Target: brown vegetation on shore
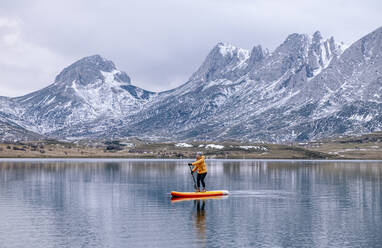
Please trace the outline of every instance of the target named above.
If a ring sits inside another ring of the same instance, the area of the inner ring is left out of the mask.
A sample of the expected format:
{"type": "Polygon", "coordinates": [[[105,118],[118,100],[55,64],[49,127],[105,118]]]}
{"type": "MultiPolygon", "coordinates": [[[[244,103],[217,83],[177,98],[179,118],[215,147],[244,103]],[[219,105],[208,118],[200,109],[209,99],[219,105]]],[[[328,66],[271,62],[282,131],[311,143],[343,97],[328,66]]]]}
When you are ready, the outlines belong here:
{"type": "Polygon", "coordinates": [[[319,142],[300,143],[287,145],[275,144],[245,144],[237,142],[199,142],[177,143],[159,143],[147,142],[136,139],[129,141],[91,141],[65,142],[52,140],[31,142],[24,142],[4,143],[0,144],[0,157],[5,158],[193,158],[197,151],[203,151],[208,158],[245,159],[382,159],[382,133],[376,133],[357,137],[351,137],[328,140],[323,140],[319,142]]]}

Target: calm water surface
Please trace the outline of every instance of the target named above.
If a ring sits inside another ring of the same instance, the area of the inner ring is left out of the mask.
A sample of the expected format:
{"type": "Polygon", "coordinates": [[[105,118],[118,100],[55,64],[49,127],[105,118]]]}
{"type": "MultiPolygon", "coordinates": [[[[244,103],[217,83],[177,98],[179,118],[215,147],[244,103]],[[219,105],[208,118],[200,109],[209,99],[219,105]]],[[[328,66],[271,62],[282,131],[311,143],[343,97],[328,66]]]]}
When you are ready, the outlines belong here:
{"type": "Polygon", "coordinates": [[[59,247],[336,247],[382,247],[382,162],[255,161],[232,161],[216,160],[208,161],[207,189],[230,189],[231,195],[226,198],[172,202],[169,194],[171,190],[192,191],[192,179],[185,161],[125,160],[78,160],[12,161],[0,160],[0,247],[32,247],[36,248],[59,247]]]}

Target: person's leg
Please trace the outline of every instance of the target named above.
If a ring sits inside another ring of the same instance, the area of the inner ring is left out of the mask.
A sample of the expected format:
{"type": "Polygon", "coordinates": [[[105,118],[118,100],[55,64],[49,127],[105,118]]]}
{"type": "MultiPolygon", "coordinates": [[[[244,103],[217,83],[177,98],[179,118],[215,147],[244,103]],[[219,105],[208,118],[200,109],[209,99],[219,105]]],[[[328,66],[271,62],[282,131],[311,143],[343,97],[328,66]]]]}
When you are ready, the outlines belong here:
{"type": "Polygon", "coordinates": [[[197,191],[201,190],[200,189],[201,175],[202,174],[197,174],[197,191]]]}
{"type": "Polygon", "coordinates": [[[206,181],[204,181],[207,174],[208,173],[203,173],[205,174],[201,174],[201,181],[204,191],[206,187],[205,182],[206,181]]]}

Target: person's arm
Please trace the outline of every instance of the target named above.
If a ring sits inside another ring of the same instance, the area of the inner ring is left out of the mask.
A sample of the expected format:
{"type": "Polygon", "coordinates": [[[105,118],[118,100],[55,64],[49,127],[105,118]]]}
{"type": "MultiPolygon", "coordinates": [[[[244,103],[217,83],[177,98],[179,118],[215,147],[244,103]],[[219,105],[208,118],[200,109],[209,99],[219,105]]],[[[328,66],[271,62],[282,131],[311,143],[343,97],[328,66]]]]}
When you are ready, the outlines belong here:
{"type": "Polygon", "coordinates": [[[192,165],[196,166],[202,164],[204,161],[204,157],[203,157],[198,160],[192,163],[192,165]]]}
{"type": "Polygon", "coordinates": [[[191,164],[195,166],[194,167],[192,171],[195,172],[197,170],[198,166],[204,162],[204,157],[201,158],[193,163],[191,164]]]}

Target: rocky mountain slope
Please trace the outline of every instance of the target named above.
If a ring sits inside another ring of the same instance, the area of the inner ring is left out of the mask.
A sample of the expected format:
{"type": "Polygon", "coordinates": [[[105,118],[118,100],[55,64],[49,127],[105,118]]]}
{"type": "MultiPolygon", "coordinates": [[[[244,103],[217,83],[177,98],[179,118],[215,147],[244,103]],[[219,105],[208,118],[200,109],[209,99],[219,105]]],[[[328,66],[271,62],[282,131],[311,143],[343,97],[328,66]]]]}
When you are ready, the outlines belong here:
{"type": "MultiPolygon", "coordinates": [[[[134,118],[135,123],[131,125],[134,129],[134,133],[145,133],[150,136],[150,129],[155,126],[156,132],[164,136],[178,135],[183,139],[187,138],[222,139],[230,138],[239,139],[255,139],[275,141],[294,139],[296,135],[285,132],[280,135],[278,133],[287,103],[294,96],[310,81],[329,65],[332,60],[336,60],[341,54],[344,49],[340,45],[335,43],[333,38],[324,41],[318,31],[312,36],[297,34],[292,34],[272,53],[265,51],[259,46],[255,46],[251,52],[229,45],[219,43],[210,53],[202,65],[187,83],[168,94],[157,99],[153,107],[147,109],[134,118]]],[[[284,119],[285,125],[291,125],[293,120],[284,119]]]]}
{"type": "Polygon", "coordinates": [[[109,124],[117,122],[119,119],[141,111],[143,107],[156,93],[144,90],[131,84],[129,76],[124,72],[117,70],[113,62],[105,59],[98,55],[86,57],[76,62],[63,70],[56,78],[54,83],[43,89],[20,97],[9,99],[3,99],[2,108],[0,108],[11,120],[28,129],[41,134],[52,137],[66,138],[70,136],[71,132],[75,133],[77,137],[82,134],[86,137],[89,133],[104,132],[109,124]],[[105,126],[100,125],[104,123],[105,126]]]}
{"type": "Polygon", "coordinates": [[[305,103],[305,106],[309,106],[309,116],[312,120],[300,124],[298,128],[303,129],[302,135],[309,137],[326,137],[341,134],[354,134],[367,133],[371,131],[379,131],[382,127],[382,28],[379,28],[356,42],[352,45],[337,59],[325,70],[320,73],[316,78],[308,83],[302,90],[291,102],[296,105],[305,103]]]}
{"type": "Polygon", "coordinates": [[[0,117],[0,141],[17,141],[21,140],[30,141],[43,139],[43,136],[36,133],[30,131],[20,126],[8,119],[1,116],[0,117]]]}
{"type": "Polygon", "coordinates": [[[97,55],[84,58],[64,69],[57,77],[53,84],[39,91],[17,98],[0,98],[0,116],[25,129],[50,137],[61,138],[112,138],[136,136],[154,139],[199,139],[220,140],[231,139],[280,142],[298,140],[313,140],[318,138],[351,134],[358,134],[381,130],[382,126],[382,26],[345,49],[343,44],[336,43],[334,38],[324,39],[318,31],[311,36],[303,34],[292,34],[278,47],[272,53],[257,45],[250,51],[227,44],[219,43],[212,49],[201,66],[186,83],[170,91],[158,93],[149,92],[134,86],[126,73],[117,70],[113,63],[97,55]]]}

